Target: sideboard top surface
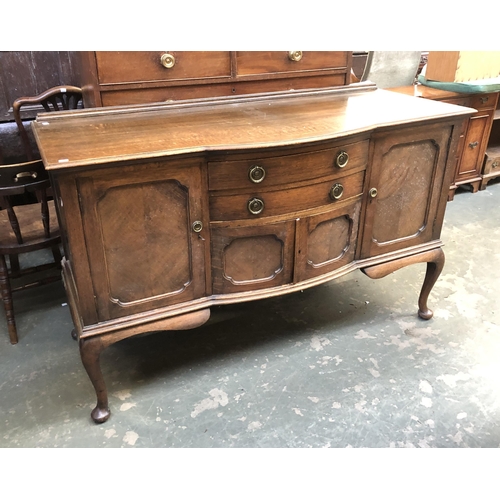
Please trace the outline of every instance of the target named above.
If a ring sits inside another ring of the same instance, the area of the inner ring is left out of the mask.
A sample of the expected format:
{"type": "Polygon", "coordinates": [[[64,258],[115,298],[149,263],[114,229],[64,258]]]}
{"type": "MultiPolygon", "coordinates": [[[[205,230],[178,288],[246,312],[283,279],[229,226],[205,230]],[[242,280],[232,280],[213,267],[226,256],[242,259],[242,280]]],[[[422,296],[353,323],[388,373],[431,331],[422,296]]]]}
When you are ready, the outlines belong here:
{"type": "Polygon", "coordinates": [[[401,125],[432,119],[441,119],[471,115],[475,110],[461,106],[420,99],[380,89],[360,87],[341,91],[335,90],[289,93],[222,99],[210,99],[193,102],[121,107],[41,114],[33,124],[34,133],[47,170],[56,170],[142,158],[152,158],[207,151],[239,150],[294,145],[337,138],[373,130],[387,126],[401,125]]]}

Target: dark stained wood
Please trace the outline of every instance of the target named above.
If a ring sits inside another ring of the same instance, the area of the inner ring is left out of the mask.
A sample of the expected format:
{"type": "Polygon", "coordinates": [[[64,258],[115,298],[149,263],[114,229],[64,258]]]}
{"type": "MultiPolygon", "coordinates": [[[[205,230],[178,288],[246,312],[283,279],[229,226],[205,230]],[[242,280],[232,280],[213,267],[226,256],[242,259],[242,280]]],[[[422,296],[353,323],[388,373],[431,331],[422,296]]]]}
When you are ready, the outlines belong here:
{"type": "MultiPolygon", "coordinates": [[[[14,120],[12,105],[15,100],[20,97],[37,95],[49,88],[61,85],[75,86],[79,87],[81,82],[80,71],[80,53],[63,51],[22,51],[12,52],[2,51],[0,55],[0,121],[10,121],[14,120]]],[[[32,119],[44,108],[40,106],[30,106],[23,109],[22,120],[32,119]]]]}
{"type": "Polygon", "coordinates": [[[375,276],[418,262],[430,263],[419,301],[420,317],[430,318],[426,300],[441,269],[440,235],[462,122],[475,110],[375,89],[373,85],[359,85],[346,88],[236,97],[45,114],[39,116],[33,127],[46,168],[52,175],[68,259],[63,262],[64,280],[83,362],[97,393],[97,405],[91,416],[97,423],[109,418],[107,394],[99,362],[100,351],[115,341],[149,331],[196,327],[208,319],[210,306],[272,297],[314,286],[360,268],[375,276]],[[253,182],[249,172],[255,165],[265,168],[265,178],[253,182]],[[376,198],[369,196],[374,186],[379,191],[376,198]],[[261,213],[250,213],[260,207],[258,200],[264,203],[261,213]]]}
{"type": "Polygon", "coordinates": [[[13,114],[18,128],[25,152],[28,161],[34,160],[36,154],[39,158],[38,152],[34,152],[29,136],[22,119],[22,109],[29,106],[41,105],[46,112],[70,110],[71,109],[78,109],[82,103],[82,92],[80,88],[72,86],[57,86],[46,90],[39,95],[33,96],[20,97],[15,100],[13,104],[13,114]]]}
{"type": "Polygon", "coordinates": [[[12,297],[13,292],[49,283],[60,278],[61,258],[59,247],[61,239],[53,200],[48,201],[47,194],[50,183],[41,160],[26,163],[4,166],[0,166],[0,204],[3,208],[0,212],[0,287],[7,320],[10,342],[14,345],[18,340],[12,297]],[[39,250],[45,248],[52,248],[54,263],[20,269],[18,258],[19,254],[39,250]],[[51,267],[57,269],[57,275],[25,282],[19,286],[13,286],[12,280],[19,277],[40,272],[51,267]],[[14,198],[30,193],[32,197],[24,198],[22,204],[16,206],[14,198]],[[10,258],[11,268],[9,272],[6,263],[6,256],[10,258]]]}

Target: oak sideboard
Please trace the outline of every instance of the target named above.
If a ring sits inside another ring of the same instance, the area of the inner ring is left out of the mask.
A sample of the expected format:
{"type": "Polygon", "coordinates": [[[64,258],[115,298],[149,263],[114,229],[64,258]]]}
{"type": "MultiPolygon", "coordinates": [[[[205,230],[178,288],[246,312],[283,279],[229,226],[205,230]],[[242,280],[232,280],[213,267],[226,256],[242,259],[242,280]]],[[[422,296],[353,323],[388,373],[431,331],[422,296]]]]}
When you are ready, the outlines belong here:
{"type": "Polygon", "coordinates": [[[360,268],[370,278],[379,278],[413,263],[427,263],[427,270],[418,301],[418,315],[425,320],[432,317],[427,298],[443,267],[444,259],[440,237],[462,124],[476,111],[470,108],[421,99],[379,89],[372,84],[354,84],[337,88],[287,91],[40,114],[32,126],[45,166],[51,176],[64,245],[63,276],[83,364],[96,391],[97,405],[90,415],[97,424],[110,418],[107,391],[99,360],[101,351],[114,342],[147,332],[195,328],[208,321],[211,306],[275,297],[315,286],[360,268]]]}

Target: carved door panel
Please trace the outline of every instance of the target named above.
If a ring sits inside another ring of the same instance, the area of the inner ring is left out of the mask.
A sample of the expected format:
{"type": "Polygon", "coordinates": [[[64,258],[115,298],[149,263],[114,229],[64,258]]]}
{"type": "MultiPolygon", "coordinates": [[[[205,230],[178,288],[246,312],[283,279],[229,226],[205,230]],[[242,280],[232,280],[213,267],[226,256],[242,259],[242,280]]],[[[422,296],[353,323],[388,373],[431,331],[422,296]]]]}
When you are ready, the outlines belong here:
{"type": "Polygon", "coordinates": [[[206,227],[201,190],[201,169],[194,159],[187,162],[153,162],[140,166],[103,170],[95,174],[81,175],[77,180],[86,244],[99,319],[101,321],[150,310],[201,297],[205,291],[205,238],[206,228],[198,233],[193,230],[193,222],[198,221],[206,227]]]}
{"type": "Polygon", "coordinates": [[[301,219],[297,223],[297,244],[295,262],[295,281],[301,281],[333,271],[348,264],[354,260],[360,213],[361,199],[356,202],[342,207],[336,208],[327,212],[301,219]]]}
{"type": "MultiPolygon", "coordinates": [[[[435,125],[405,130],[390,134],[382,134],[374,138],[374,144],[371,174],[367,184],[368,196],[365,225],[361,253],[362,259],[394,251],[428,242],[439,237],[446,202],[445,198],[451,178],[453,166],[453,158],[448,158],[448,146],[454,127],[447,125],[435,125]]],[[[458,141],[458,129],[455,136],[458,141]]]]}
{"type": "Polygon", "coordinates": [[[249,225],[241,227],[228,226],[224,227],[213,227],[211,232],[212,250],[212,277],[214,294],[242,292],[284,285],[293,281],[293,255],[295,228],[295,220],[273,224],[259,225],[249,225]]]}

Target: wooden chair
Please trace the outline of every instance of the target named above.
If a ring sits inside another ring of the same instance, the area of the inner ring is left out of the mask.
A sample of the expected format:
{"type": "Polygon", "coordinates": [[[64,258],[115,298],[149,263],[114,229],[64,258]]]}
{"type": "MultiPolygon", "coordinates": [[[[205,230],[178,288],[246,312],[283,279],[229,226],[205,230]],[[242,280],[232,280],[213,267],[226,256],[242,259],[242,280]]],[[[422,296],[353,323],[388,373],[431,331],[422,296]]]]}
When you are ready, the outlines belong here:
{"type": "Polygon", "coordinates": [[[30,142],[29,137],[21,118],[21,107],[28,105],[42,105],[46,112],[76,109],[81,106],[82,101],[82,89],[72,86],[58,86],[49,89],[34,97],[21,97],[15,100],[13,104],[13,113],[27,157],[28,161],[34,160],[33,151],[30,142]]]}
{"type": "Polygon", "coordinates": [[[61,238],[53,200],[47,200],[47,190],[51,185],[41,159],[29,162],[9,165],[0,165],[0,291],[6,314],[10,343],[15,345],[18,341],[12,298],[13,292],[52,282],[61,279],[61,255],[59,246],[61,238]],[[45,248],[51,248],[55,262],[21,269],[19,263],[19,254],[35,251],[45,248]],[[56,275],[49,275],[37,280],[14,287],[13,280],[34,273],[44,271],[49,268],[59,269],[56,275]],[[16,205],[16,198],[22,198],[22,204],[16,205]],[[8,269],[5,256],[9,256],[10,269],[8,269]]]}

